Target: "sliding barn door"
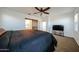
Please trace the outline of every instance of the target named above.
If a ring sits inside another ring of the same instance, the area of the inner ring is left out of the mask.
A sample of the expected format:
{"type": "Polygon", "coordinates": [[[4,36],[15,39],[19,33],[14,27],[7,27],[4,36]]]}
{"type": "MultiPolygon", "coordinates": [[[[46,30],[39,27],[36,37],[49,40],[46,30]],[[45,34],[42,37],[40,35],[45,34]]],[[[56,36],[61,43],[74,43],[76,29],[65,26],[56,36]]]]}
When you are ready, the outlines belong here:
{"type": "Polygon", "coordinates": [[[32,20],[32,29],[34,30],[38,30],[38,20],[32,20]]]}

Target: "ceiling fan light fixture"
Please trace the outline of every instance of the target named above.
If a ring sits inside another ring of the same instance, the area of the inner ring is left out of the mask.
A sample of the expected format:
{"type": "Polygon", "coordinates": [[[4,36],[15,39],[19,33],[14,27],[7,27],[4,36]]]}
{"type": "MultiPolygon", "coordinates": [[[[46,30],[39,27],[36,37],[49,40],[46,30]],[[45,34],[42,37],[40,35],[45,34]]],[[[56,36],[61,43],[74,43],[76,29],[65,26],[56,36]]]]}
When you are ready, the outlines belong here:
{"type": "Polygon", "coordinates": [[[47,12],[50,8],[51,7],[47,7],[43,9],[42,7],[40,8],[36,7],[34,8],[40,12],[33,13],[36,14],[40,13],[40,15],[45,14],[49,14],[49,12],[47,12]]]}

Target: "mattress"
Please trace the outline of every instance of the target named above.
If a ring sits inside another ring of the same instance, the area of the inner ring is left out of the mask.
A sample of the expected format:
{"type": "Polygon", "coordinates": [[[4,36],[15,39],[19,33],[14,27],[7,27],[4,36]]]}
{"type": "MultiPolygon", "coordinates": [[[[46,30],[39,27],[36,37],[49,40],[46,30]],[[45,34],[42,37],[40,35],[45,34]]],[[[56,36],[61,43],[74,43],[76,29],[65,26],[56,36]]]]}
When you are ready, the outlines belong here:
{"type": "MultiPolygon", "coordinates": [[[[55,47],[57,44],[57,42],[53,35],[47,32],[35,30],[21,30],[17,31],[7,31],[5,36],[4,34],[4,37],[7,37],[7,45],[6,45],[10,52],[43,52],[52,51],[50,50],[54,51],[55,47]]],[[[6,40],[5,41],[6,43],[6,40]]]]}

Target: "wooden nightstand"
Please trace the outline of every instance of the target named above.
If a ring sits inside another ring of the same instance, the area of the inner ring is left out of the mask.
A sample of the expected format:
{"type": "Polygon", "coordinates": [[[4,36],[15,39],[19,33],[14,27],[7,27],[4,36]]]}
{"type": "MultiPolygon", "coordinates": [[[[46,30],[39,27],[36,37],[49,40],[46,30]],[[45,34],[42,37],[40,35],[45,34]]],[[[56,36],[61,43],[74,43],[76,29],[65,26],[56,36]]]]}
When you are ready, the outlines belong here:
{"type": "Polygon", "coordinates": [[[2,28],[0,28],[0,37],[3,33],[7,32],[2,28]]]}

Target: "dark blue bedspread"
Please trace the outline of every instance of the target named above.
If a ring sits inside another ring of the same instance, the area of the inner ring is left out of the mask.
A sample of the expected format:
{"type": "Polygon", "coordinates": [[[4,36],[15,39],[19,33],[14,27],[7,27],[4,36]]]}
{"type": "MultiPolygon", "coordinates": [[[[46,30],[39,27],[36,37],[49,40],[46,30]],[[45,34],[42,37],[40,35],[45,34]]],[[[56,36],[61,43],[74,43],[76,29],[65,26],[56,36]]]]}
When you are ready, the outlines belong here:
{"type": "MultiPolygon", "coordinates": [[[[41,52],[54,51],[56,44],[57,46],[57,42],[56,39],[52,36],[53,35],[47,32],[34,30],[21,30],[19,31],[9,31],[7,32],[8,36],[6,35],[8,37],[7,41],[8,39],[7,43],[8,43],[6,48],[10,49],[9,50],[9,51],[16,52],[41,52]]],[[[5,45],[4,46],[5,48],[5,45]]]]}

